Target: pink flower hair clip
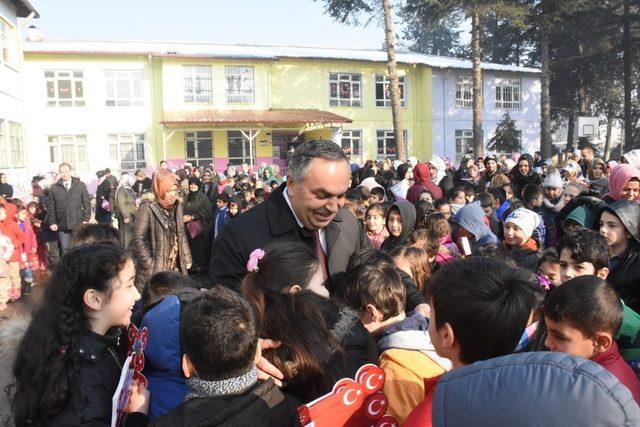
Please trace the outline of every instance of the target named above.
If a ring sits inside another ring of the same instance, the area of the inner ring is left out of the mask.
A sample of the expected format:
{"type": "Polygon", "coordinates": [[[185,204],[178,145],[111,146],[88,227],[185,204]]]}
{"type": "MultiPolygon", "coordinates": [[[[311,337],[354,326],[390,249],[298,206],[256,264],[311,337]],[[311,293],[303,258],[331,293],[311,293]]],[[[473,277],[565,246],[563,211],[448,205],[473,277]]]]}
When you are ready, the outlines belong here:
{"type": "Polygon", "coordinates": [[[250,255],[247,263],[246,266],[248,272],[258,272],[259,270],[258,264],[260,259],[261,260],[264,256],[265,254],[264,250],[260,249],[255,249],[250,255]]]}

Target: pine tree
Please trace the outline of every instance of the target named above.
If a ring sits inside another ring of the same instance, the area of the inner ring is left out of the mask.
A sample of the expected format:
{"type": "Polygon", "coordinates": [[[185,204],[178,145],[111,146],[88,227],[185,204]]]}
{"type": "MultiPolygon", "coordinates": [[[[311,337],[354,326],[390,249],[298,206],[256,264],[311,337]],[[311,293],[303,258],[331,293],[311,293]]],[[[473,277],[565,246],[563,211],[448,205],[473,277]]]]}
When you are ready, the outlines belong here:
{"type": "Polygon", "coordinates": [[[501,122],[499,122],[494,135],[488,142],[486,149],[500,153],[515,153],[520,151],[521,146],[520,135],[521,135],[517,128],[515,123],[510,117],[509,113],[505,113],[501,122]]]}

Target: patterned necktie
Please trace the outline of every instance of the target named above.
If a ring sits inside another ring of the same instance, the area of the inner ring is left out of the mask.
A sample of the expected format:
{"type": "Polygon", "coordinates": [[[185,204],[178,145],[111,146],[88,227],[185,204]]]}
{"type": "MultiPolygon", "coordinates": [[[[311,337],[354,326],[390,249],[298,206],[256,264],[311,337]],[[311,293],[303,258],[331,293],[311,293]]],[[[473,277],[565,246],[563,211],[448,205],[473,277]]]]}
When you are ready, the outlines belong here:
{"type": "Polygon", "coordinates": [[[312,232],[316,248],[316,255],[320,263],[322,268],[323,278],[323,283],[327,283],[329,276],[328,272],[326,255],[321,243],[319,232],[319,229],[312,232]]]}

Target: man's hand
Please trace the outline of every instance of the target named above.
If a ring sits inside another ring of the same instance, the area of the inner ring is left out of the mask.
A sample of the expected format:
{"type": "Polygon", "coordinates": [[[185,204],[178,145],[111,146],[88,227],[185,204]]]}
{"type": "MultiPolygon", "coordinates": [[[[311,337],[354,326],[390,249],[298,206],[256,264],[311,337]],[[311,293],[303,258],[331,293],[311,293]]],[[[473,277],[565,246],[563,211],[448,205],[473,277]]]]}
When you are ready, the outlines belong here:
{"type": "Polygon", "coordinates": [[[284,377],[281,371],[271,364],[267,359],[262,356],[262,350],[279,348],[282,343],[267,339],[259,339],[258,345],[259,351],[254,362],[255,365],[258,370],[258,379],[265,381],[271,377],[278,386],[283,386],[281,381],[284,377]]]}
{"type": "Polygon", "coordinates": [[[58,231],[58,227],[57,224],[53,224],[51,225],[50,226],[50,230],[55,232],[58,231]]]}

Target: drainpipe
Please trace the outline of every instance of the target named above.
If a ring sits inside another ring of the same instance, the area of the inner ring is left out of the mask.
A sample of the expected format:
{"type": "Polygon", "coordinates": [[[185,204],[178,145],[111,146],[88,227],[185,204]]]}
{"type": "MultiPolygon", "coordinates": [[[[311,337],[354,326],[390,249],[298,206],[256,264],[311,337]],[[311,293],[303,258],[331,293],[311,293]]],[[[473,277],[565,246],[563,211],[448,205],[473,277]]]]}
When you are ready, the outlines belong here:
{"type": "Polygon", "coordinates": [[[442,103],[443,125],[443,151],[442,155],[446,157],[446,139],[447,135],[446,122],[446,77],[445,79],[443,75],[442,84],[442,103]]]}

